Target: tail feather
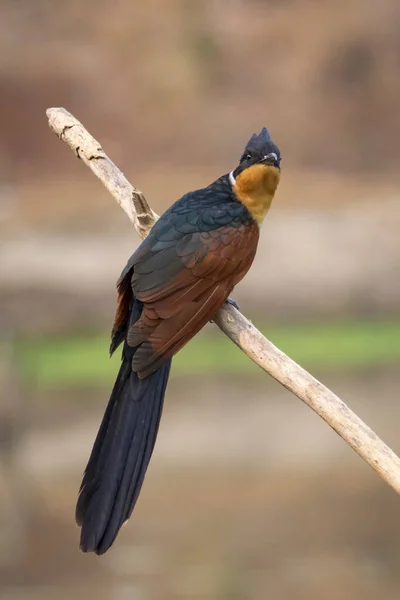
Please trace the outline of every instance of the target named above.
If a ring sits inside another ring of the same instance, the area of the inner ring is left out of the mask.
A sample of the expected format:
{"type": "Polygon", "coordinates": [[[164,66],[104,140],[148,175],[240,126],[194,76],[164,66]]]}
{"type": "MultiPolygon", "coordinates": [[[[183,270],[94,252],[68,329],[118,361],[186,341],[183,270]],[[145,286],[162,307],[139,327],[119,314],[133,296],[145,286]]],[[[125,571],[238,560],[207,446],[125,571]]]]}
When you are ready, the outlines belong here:
{"type": "Polygon", "coordinates": [[[103,554],[113,543],[121,526],[130,516],[137,500],[154,447],[163,406],[163,401],[171,364],[170,360],[145,379],[139,379],[136,373],[132,371],[131,363],[133,350],[125,345],[123,354],[124,358],[90,457],[82,482],[76,510],[76,521],[81,527],[81,549],[86,552],[93,551],[98,554],[103,554]]]}

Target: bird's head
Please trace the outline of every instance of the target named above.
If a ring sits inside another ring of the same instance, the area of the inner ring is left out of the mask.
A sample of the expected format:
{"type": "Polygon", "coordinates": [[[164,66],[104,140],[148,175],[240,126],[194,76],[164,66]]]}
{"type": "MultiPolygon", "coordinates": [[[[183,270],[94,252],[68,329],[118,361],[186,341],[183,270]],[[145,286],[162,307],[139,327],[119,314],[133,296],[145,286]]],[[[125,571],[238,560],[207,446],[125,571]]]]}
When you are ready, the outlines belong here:
{"type": "Polygon", "coordinates": [[[262,128],[260,134],[253,134],[246,146],[238,165],[229,175],[229,180],[236,195],[249,209],[258,222],[262,221],[270,205],[280,179],[280,167],[281,157],[279,149],[272,140],[266,128],[262,128]]]}

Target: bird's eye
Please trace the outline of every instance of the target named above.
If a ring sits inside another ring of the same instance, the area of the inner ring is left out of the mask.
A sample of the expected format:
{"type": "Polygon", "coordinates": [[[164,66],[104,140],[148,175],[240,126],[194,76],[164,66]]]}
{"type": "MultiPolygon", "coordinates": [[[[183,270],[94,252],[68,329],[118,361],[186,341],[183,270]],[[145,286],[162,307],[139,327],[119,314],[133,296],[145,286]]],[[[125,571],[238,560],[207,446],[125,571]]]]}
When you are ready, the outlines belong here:
{"type": "Polygon", "coordinates": [[[252,154],[248,153],[245,158],[247,160],[251,160],[253,158],[252,154]]]}

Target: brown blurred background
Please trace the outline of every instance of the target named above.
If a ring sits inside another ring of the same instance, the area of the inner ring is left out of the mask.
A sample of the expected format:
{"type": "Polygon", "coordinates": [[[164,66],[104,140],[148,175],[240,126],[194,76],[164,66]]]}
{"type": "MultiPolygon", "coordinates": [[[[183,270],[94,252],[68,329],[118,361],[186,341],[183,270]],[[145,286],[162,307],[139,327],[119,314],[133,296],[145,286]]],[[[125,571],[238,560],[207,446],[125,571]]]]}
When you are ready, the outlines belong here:
{"type": "Polygon", "coordinates": [[[144,191],[158,213],[188,190],[203,186],[234,167],[249,136],[266,125],[283,152],[282,183],[263,230],[257,261],[234,295],[241,309],[276,343],[329,385],[399,453],[400,315],[400,172],[400,6],[397,0],[204,0],[94,1],[2,0],[0,4],[0,330],[0,596],[2,600],[67,599],[78,597],[123,600],[173,600],[182,598],[228,600],[398,599],[400,595],[400,499],[320,420],[265,374],[261,373],[211,325],[176,358],[156,450],[137,509],[112,550],[102,558],[80,554],[74,518],[76,492],[119,362],[106,358],[115,302],[115,281],[139,241],[125,216],[95,178],[48,129],[45,114],[48,106],[64,106],[84,123],[130,180],[144,191]]]}

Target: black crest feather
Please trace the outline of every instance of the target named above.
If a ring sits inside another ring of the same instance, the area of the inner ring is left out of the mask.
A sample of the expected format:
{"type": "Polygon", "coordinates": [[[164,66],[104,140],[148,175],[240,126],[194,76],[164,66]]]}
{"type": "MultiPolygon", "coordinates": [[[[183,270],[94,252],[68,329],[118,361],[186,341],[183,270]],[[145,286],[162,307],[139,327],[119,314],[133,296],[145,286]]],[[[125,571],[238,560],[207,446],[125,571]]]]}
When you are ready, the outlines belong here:
{"type": "Polygon", "coordinates": [[[248,145],[257,141],[261,142],[265,142],[266,141],[271,140],[270,134],[269,133],[266,127],[263,127],[260,133],[258,134],[254,133],[251,137],[248,143],[248,145]]]}
{"type": "Polygon", "coordinates": [[[266,127],[263,127],[259,134],[254,133],[251,137],[247,143],[245,150],[250,149],[257,149],[263,147],[267,143],[272,141],[269,133],[266,127]]]}

